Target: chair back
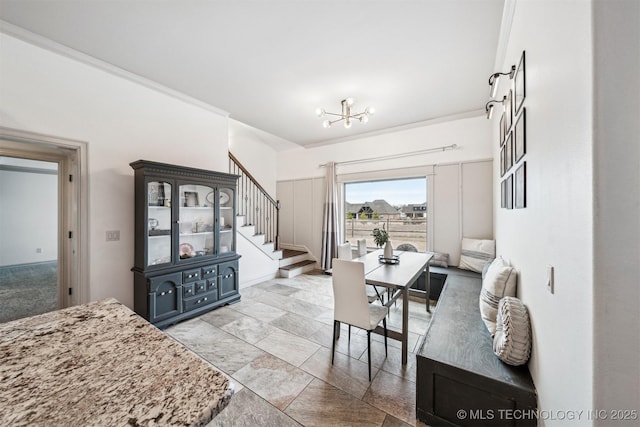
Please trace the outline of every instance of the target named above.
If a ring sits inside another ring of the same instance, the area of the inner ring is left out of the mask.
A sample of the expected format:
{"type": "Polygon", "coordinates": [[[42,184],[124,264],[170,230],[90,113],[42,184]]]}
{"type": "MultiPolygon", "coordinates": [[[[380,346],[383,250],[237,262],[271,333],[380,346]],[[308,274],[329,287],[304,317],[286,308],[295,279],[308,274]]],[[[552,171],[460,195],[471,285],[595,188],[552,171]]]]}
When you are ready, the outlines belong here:
{"type": "Polygon", "coordinates": [[[338,259],[345,260],[351,260],[352,258],[352,253],[351,246],[349,242],[340,245],[338,245],[338,259]]]}
{"type": "Polygon", "coordinates": [[[403,251],[417,252],[417,248],[413,245],[408,243],[403,243],[395,248],[396,250],[403,251]]]}
{"type": "Polygon", "coordinates": [[[369,305],[365,289],[365,282],[364,263],[355,261],[349,261],[337,259],[333,259],[332,268],[332,274],[334,301],[334,320],[340,321],[369,331],[370,327],[369,305]]]}
{"type": "Polygon", "coordinates": [[[364,256],[367,254],[367,248],[366,239],[359,239],[358,241],[357,239],[358,249],[358,255],[359,257],[364,256]]]}

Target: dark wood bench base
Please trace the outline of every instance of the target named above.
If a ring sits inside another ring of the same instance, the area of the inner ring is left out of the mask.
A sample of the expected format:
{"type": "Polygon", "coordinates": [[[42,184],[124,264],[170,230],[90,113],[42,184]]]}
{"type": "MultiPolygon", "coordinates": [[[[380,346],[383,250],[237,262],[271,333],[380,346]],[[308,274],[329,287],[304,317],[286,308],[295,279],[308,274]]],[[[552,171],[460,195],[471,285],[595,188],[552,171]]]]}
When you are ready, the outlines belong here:
{"type": "MultiPolygon", "coordinates": [[[[535,426],[537,402],[535,387],[526,366],[513,367],[502,362],[493,352],[493,340],[480,317],[479,298],[482,282],[479,274],[466,272],[459,274],[457,269],[441,269],[447,272],[446,282],[428,330],[417,354],[416,410],[418,419],[432,426],[535,426]]],[[[430,270],[437,274],[442,274],[436,266],[430,270]]]]}

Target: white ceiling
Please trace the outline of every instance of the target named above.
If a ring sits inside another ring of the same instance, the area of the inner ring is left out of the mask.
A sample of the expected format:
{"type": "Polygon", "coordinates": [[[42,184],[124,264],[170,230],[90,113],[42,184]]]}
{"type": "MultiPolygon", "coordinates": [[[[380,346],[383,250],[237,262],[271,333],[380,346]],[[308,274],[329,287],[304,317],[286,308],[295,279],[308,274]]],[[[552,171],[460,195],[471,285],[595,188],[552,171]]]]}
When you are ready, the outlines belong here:
{"type": "Polygon", "coordinates": [[[0,0],[0,19],[158,83],[228,112],[233,119],[303,146],[333,142],[346,137],[482,110],[488,99],[488,77],[493,71],[504,0],[196,0],[0,0]],[[340,101],[348,96],[355,99],[354,110],[359,113],[369,104],[377,109],[367,125],[356,123],[348,130],[339,125],[325,130],[314,112],[318,106],[333,112],[340,112],[340,101]]]}

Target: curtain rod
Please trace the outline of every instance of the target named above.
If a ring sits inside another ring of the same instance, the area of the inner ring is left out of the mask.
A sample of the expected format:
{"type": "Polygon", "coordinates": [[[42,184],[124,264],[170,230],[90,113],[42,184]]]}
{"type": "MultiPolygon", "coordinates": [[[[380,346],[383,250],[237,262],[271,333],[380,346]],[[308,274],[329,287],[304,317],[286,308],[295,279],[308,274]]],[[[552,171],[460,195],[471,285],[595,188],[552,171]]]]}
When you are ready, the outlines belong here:
{"type": "MultiPolygon", "coordinates": [[[[419,154],[427,154],[427,153],[456,149],[458,144],[452,144],[445,146],[437,147],[409,152],[400,154],[368,158],[348,161],[340,162],[335,163],[336,166],[341,165],[362,163],[375,161],[386,160],[390,160],[405,157],[413,156],[419,154]]],[[[328,163],[324,163],[319,165],[319,167],[325,167],[328,163]]]]}

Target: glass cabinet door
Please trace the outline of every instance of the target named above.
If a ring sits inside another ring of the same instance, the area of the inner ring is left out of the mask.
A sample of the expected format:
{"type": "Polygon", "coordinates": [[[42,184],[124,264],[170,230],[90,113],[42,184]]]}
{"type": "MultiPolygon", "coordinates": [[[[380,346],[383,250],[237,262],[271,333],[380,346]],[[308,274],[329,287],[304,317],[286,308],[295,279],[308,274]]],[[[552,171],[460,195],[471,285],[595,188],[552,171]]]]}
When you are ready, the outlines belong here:
{"type": "Polygon", "coordinates": [[[187,185],[180,185],[178,193],[180,199],[179,204],[178,229],[179,243],[179,256],[180,260],[186,260],[207,255],[213,254],[215,247],[214,222],[214,209],[215,205],[214,200],[215,189],[211,187],[202,185],[189,184],[187,185]]]}
{"type": "Polygon", "coordinates": [[[234,208],[235,198],[234,189],[230,188],[219,188],[219,195],[220,215],[219,224],[219,235],[220,243],[219,252],[222,254],[235,251],[235,232],[234,228],[235,224],[233,212],[234,212],[234,208]]]}
{"type": "Polygon", "coordinates": [[[159,181],[152,181],[147,183],[147,202],[148,206],[147,227],[147,266],[160,264],[171,263],[171,223],[171,204],[172,186],[170,183],[159,181]]]}

